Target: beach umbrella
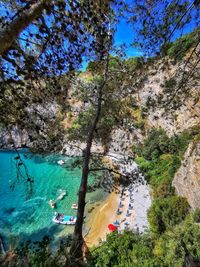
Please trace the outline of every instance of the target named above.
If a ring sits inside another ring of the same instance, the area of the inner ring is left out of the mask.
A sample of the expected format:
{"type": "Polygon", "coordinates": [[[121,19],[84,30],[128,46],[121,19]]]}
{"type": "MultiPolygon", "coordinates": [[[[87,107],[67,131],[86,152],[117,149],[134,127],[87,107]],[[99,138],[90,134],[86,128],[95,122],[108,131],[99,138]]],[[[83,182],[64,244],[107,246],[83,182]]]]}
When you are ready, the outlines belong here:
{"type": "Polygon", "coordinates": [[[109,230],[112,231],[112,232],[117,230],[117,227],[115,225],[111,224],[109,224],[108,227],[109,230]]]}
{"type": "Polygon", "coordinates": [[[118,226],[120,225],[118,224],[120,224],[118,220],[117,219],[114,223],[113,221],[113,225],[118,226]]]}

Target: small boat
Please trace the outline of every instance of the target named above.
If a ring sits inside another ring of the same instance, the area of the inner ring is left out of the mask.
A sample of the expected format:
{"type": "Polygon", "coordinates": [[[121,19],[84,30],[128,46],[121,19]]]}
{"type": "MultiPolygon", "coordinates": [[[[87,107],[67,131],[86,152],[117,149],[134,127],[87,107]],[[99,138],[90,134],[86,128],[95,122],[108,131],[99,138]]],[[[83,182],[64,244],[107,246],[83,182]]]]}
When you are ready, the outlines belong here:
{"type": "Polygon", "coordinates": [[[65,190],[60,189],[59,191],[59,195],[57,199],[58,200],[62,200],[67,194],[65,190]]]}
{"type": "Polygon", "coordinates": [[[77,222],[76,221],[77,218],[73,216],[70,216],[58,213],[55,213],[55,215],[52,220],[54,223],[66,225],[73,225],[77,222]]]}
{"type": "Polygon", "coordinates": [[[60,160],[56,162],[60,165],[63,165],[65,162],[62,160],[60,160]]]}
{"type": "Polygon", "coordinates": [[[71,208],[74,209],[78,209],[78,205],[75,203],[74,203],[71,208]]]}
{"type": "Polygon", "coordinates": [[[56,202],[52,200],[50,200],[49,203],[51,207],[51,208],[55,208],[56,204],[56,202]]]}

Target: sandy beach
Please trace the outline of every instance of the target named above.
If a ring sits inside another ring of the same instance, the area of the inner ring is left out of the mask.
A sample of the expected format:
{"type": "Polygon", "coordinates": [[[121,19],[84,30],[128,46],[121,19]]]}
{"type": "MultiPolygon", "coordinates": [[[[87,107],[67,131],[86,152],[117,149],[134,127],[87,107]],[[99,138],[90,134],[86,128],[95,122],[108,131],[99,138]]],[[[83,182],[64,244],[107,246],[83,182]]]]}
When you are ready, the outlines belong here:
{"type": "MultiPolygon", "coordinates": [[[[144,179],[141,173],[138,173],[138,181],[136,181],[125,188],[120,188],[121,193],[117,193],[113,192],[109,194],[105,200],[97,205],[92,211],[89,215],[89,219],[86,223],[87,232],[85,238],[86,243],[88,247],[90,247],[98,245],[100,241],[106,241],[106,235],[110,233],[110,231],[108,228],[108,224],[112,224],[118,221],[118,232],[120,233],[125,230],[130,230],[134,231],[143,232],[148,228],[147,211],[151,204],[150,192],[149,188],[144,179]],[[119,211],[119,213],[116,212],[119,211]]],[[[133,167],[135,170],[136,166],[134,162],[133,167]]]]}
{"type": "Polygon", "coordinates": [[[119,195],[114,192],[113,192],[108,195],[108,196],[99,206],[95,207],[91,213],[90,213],[88,222],[86,224],[87,230],[88,228],[88,233],[86,234],[85,239],[87,246],[90,247],[97,245],[98,245],[99,241],[104,240],[106,239],[106,235],[111,232],[108,229],[107,225],[115,220],[115,211],[117,210],[118,204],[119,195]]]}

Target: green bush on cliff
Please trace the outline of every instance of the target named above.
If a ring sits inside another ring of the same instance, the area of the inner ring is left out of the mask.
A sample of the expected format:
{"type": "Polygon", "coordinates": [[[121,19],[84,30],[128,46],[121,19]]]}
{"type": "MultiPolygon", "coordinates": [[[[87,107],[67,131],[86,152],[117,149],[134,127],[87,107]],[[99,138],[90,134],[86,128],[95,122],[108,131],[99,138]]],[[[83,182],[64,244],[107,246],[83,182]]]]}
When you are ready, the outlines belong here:
{"type": "Polygon", "coordinates": [[[139,144],[135,149],[136,154],[143,157],[147,160],[157,159],[163,154],[175,154],[179,156],[181,156],[185,151],[191,139],[192,133],[188,131],[185,131],[179,135],[175,135],[172,137],[168,137],[168,136],[165,131],[161,128],[157,129],[156,128],[152,128],[148,135],[143,144],[139,144]]]}
{"type": "Polygon", "coordinates": [[[71,140],[76,140],[85,141],[85,137],[86,137],[91,125],[94,114],[94,109],[92,108],[88,109],[88,110],[80,112],[79,114],[74,121],[72,125],[68,130],[68,139],[71,140]]]}
{"type": "Polygon", "coordinates": [[[127,61],[126,59],[124,63],[128,69],[129,70],[135,71],[141,69],[143,67],[144,63],[144,58],[142,57],[131,57],[127,59],[127,61]]]}
{"type": "Polygon", "coordinates": [[[189,214],[183,222],[179,224],[172,229],[167,231],[158,238],[155,239],[154,248],[154,254],[155,256],[163,259],[164,266],[174,266],[178,267],[189,266],[200,266],[200,225],[194,222],[194,214],[189,214]]]}
{"type": "Polygon", "coordinates": [[[145,176],[150,185],[153,187],[154,191],[154,197],[158,196],[162,196],[165,197],[168,195],[173,194],[173,189],[171,185],[172,180],[175,172],[180,166],[180,159],[176,156],[169,154],[164,154],[157,159],[150,161],[147,160],[141,157],[136,159],[136,161],[140,167],[140,168],[145,174],[145,176]]]}
{"type": "Polygon", "coordinates": [[[186,216],[189,212],[189,205],[186,199],[182,197],[176,196],[172,196],[165,198],[155,199],[148,212],[148,220],[150,224],[150,230],[154,233],[159,235],[163,233],[168,229],[172,229],[176,224],[178,224],[184,220],[186,216]]]}
{"type": "Polygon", "coordinates": [[[196,209],[193,215],[193,218],[196,223],[200,223],[200,209],[198,209],[200,208],[196,209]]]}
{"type": "Polygon", "coordinates": [[[191,34],[187,34],[180,38],[179,38],[175,41],[174,42],[165,44],[161,49],[161,52],[163,56],[164,56],[168,55],[171,59],[180,60],[184,57],[189,49],[193,46],[195,41],[194,38],[194,33],[189,33],[191,34]]]}
{"type": "Polygon", "coordinates": [[[167,54],[169,57],[177,60],[181,60],[186,54],[189,49],[190,48],[191,48],[194,43],[194,41],[191,35],[186,35],[181,38],[177,40],[173,43],[172,44],[170,48],[168,49],[167,54]]]}
{"type": "Polygon", "coordinates": [[[189,143],[193,137],[196,133],[196,131],[192,130],[185,131],[179,135],[175,135],[169,138],[166,133],[163,129],[159,128],[160,129],[153,128],[149,133],[143,144],[139,144],[138,146],[134,147],[134,152],[139,156],[135,159],[140,168],[145,174],[147,180],[153,188],[154,192],[154,197],[165,197],[173,194],[174,192],[172,185],[172,181],[175,173],[181,164],[181,160],[186,149],[189,143]]]}
{"type": "Polygon", "coordinates": [[[96,266],[97,267],[105,267],[109,266],[116,267],[129,267],[136,266],[134,267],[153,266],[159,266],[159,259],[156,259],[153,254],[153,244],[150,236],[146,235],[142,236],[131,232],[125,232],[122,234],[117,234],[116,232],[107,236],[107,241],[102,243],[99,247],[94,249],[92,252],[92,258],[89,264],[90,267],[96,266]]]}

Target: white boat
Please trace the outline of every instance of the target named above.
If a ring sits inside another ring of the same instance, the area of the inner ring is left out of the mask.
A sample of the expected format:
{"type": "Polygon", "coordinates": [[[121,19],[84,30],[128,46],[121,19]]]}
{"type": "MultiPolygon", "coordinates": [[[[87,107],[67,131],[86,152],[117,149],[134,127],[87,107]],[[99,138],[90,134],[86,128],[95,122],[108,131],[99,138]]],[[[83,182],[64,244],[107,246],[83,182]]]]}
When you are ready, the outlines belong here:
{"type": "Polygon", "coordinates": [[[73,225],[77,222],[76,221],[77,218],[73,216],[70,216],[62,214],[56,213],[52,220],[54,223],[66,225],[73,225]]]}
{"type": "Polygon", "coordinates": [[[74,209],[78,209],[78,205],[75,203],[74,203],[71,208],[74,209]]]}
{"type": "Polygon", "coordinates": [[[62,200],[67,194],[66,190],[64,190],[60,189],[59,191],[59,195],[57,199],[58,200],[62,200]]]}
{"type": "Polygon", "coordinates": [[[62,160],[60,160],[56,162],[60,165],[63,165],[65,162],[62,160]]]}
{"type": "Polygon", "coordinates": [[[56,201],[50,200],[49,203],[51,207],[51,208],[55,208],[56,203],[54,202],[56,201]]]}

